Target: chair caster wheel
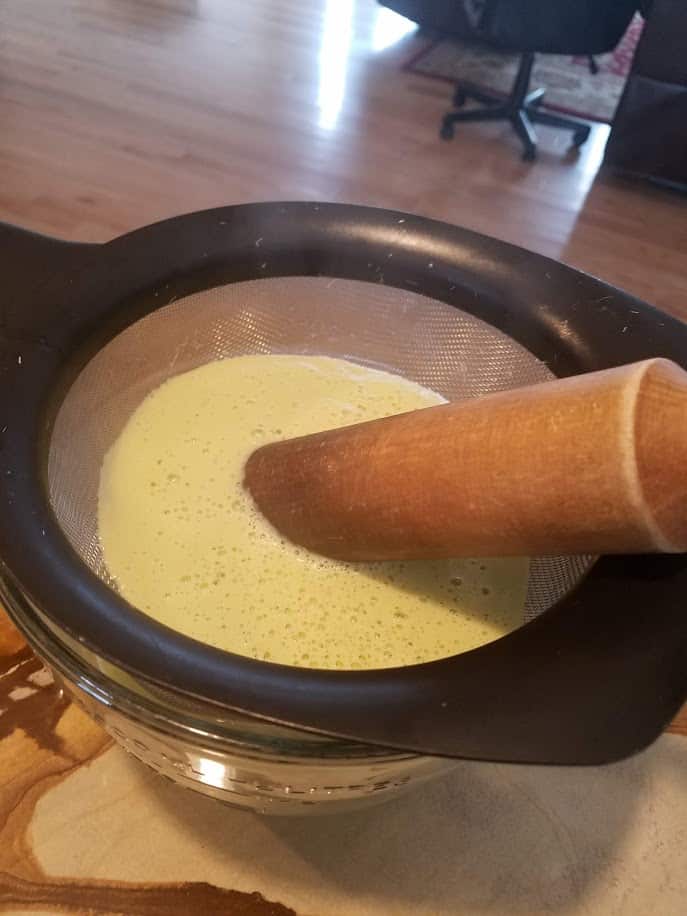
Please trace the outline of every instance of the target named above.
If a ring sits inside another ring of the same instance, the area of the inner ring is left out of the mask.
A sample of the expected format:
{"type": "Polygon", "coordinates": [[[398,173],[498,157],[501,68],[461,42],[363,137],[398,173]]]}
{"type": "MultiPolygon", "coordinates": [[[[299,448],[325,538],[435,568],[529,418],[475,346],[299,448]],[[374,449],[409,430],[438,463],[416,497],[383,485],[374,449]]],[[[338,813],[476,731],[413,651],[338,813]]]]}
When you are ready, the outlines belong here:
{"type": "Polygon", "coordinates": [[[453,123],[445,121],[442,122],[440,130],[440,136],[442,140],[449,141],[454,138],[455,130],[453,123]]]}
{"type": "Polygon", "coordinates": [[[575,131],[573,135],[573,139],[572,144],[574,148],[579,148],[588,140],[590,133],[590,127],[584,127],[575,131]]]}
{"type": "Polygon", "coordinates": [[[453,98],[453,103],[454,107],[458,108],[462,107],[466,104],[467,98],[466,93],[460,88],[456,88],[453,98]]]}
{"type": "Polygon", "coordinates": [[[525,149],[522,155],[522,160],[526,162],[532,162],[536,160],[537,154],[535,147],[525,149]]]}

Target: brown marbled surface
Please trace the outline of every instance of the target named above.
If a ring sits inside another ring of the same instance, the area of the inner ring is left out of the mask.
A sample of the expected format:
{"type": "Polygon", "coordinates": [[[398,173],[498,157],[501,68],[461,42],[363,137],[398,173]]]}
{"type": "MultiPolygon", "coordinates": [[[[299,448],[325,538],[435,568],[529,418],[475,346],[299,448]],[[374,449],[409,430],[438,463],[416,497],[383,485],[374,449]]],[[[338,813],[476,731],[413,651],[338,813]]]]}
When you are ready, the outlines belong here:
{"type": "MultiPolygon", "coordinates": [[[[680,807],[687,789],[687,741],[664,737],[653,748],[630,761],[611,767],[581,770],[461,764],[456,774],[371,812],[316,819],[266,820],[223,806],[165,782],[113,746],[101,729],[63,696],[4,615],[0,614],[0,912],[19,914],[67,913],[74,914],[241,914],[247,916],[332,913],[341,916],[398,916],[556,911],[565,914],[619,914],[680,914],[687,889],[687,847],[680,807]]],[[[684,713],[674,727],[685,733],[684,713]]]]}
{"type": "Polygon", "coordinates": [[[266,899],[257,892],[248,893],[214,886],[206,882],[175,882],[157,883],[74,879],[47,875],[33,852],[30,831],[37,803],[48,792],[78,769],[89,765],[112,745],[111,739],[77,707],[68,701],[0,608],[0,913],[46,908],[48,912],[141,914],[145,916],[172,913],[229,913],[244,916],[294,916],[294,910],[266,899]]]}

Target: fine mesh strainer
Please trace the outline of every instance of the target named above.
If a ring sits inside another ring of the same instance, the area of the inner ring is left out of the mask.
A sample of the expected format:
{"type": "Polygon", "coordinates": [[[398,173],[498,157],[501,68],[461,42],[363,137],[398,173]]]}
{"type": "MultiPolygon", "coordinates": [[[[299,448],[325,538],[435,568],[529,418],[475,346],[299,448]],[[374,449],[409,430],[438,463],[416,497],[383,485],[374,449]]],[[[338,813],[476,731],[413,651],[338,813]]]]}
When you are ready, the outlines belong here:
{"type": "MultiPolygon", "coordinates": [[[[436,391],[452,401],[548,380],[554,374],[527,350],[495,328],[461,310],[411,292],[345,279],[301,277],[247,281],[217,287],[180,299],[135,322],[99,351],[76,378],[58,411],[50,442],[48,472],[50,501],[62,529],[78,554],[98,576],[108,581],[97,530],[97,497],[100,471],[105,455],[140,402],[167,378],[214,360],[246,354],[291,353],[337,356],[398,373],[436,391]]],[[[540,614],[573,588],[590,565],[591,559],[544,557],[532,561],[526,605],[526,619],[540,614]]]]}
{"type": "Polygon", "coordinates": [[[477,235],[405,214],[328,204],[259,204],[194,214],[149,227],[102,246],[66,246],[5,229],[5,250],[13,252],[16,291],[4,308],[2,421],[0,546],[6,581],[39,613],[84,646],[135,676],[259,718],[390,748],[448,756],[557,763],[597,763],[627,755],[655,737],[687,695],[687,616],[680,612],[687,567],[683,557],[534,558],[527,597],[527,625],[501,640],[454,658],[404,668],[353,672],[296,669],[224,653],[171,631],[129,606],[109,584],[96,533],[98,475],[104,455],[139,402],[166,378],[214,359],[249,353],[302,353],[337,356],[400,373],[454,400],[661,355],[687,366],[687,332],[681,324],[599,281],[531,253],[477,235]]]}

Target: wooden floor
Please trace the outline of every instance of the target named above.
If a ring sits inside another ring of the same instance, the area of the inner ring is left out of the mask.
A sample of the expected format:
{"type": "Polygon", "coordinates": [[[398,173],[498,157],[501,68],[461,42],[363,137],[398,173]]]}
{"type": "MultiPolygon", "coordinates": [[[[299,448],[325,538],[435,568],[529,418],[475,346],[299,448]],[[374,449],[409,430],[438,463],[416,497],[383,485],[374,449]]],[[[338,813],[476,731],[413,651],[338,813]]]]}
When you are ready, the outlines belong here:
{"type": "Polygon", "coordinates": [[[402,208],[472,227],[565,260],[624,287],[662,307],[687,317],[687,198],[597,173],[608,128],[597,128],[579,160],[566,157],[567,136],[542,128],[540,161],[533,165],[521,163],[516,139],[502,125],[469,125],[450,144],[439,141],[436,127],[450,97],[447,85],[401,72],[400,66],[427,40],[413,33],[402,35],[405,22],[368,0],[6,0],[0,5],[0,219],[73,239],[104,240],[129,229],[180,212],[234,202],[270,199],[328,199],[402,208]]]}

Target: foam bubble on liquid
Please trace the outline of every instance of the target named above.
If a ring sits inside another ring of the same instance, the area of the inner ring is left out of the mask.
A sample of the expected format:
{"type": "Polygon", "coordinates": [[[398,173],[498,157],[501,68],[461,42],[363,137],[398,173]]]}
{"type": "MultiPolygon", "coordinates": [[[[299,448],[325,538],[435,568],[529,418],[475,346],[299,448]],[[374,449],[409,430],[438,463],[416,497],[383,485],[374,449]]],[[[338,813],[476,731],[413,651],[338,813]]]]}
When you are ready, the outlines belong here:
{"type": "Polygon", "coordinates": [[[370,668],[409,664],[454,654],[493,639],[521,624],[529,564],[520,559],[348,564],[316,556],[285,541],[260,515],[242,485],[244,462],[252,450],[264,441],[300,435],[439,403],[439,395],[398,376],[328,357],[283,356],[246,356],[211,363],[167,381],[147,397],[130,419],[104,461],[99,492],[99,532],[107,567],[126,599],[162,622],[201,641],[256,658],[309,667],[370,668]]]}

